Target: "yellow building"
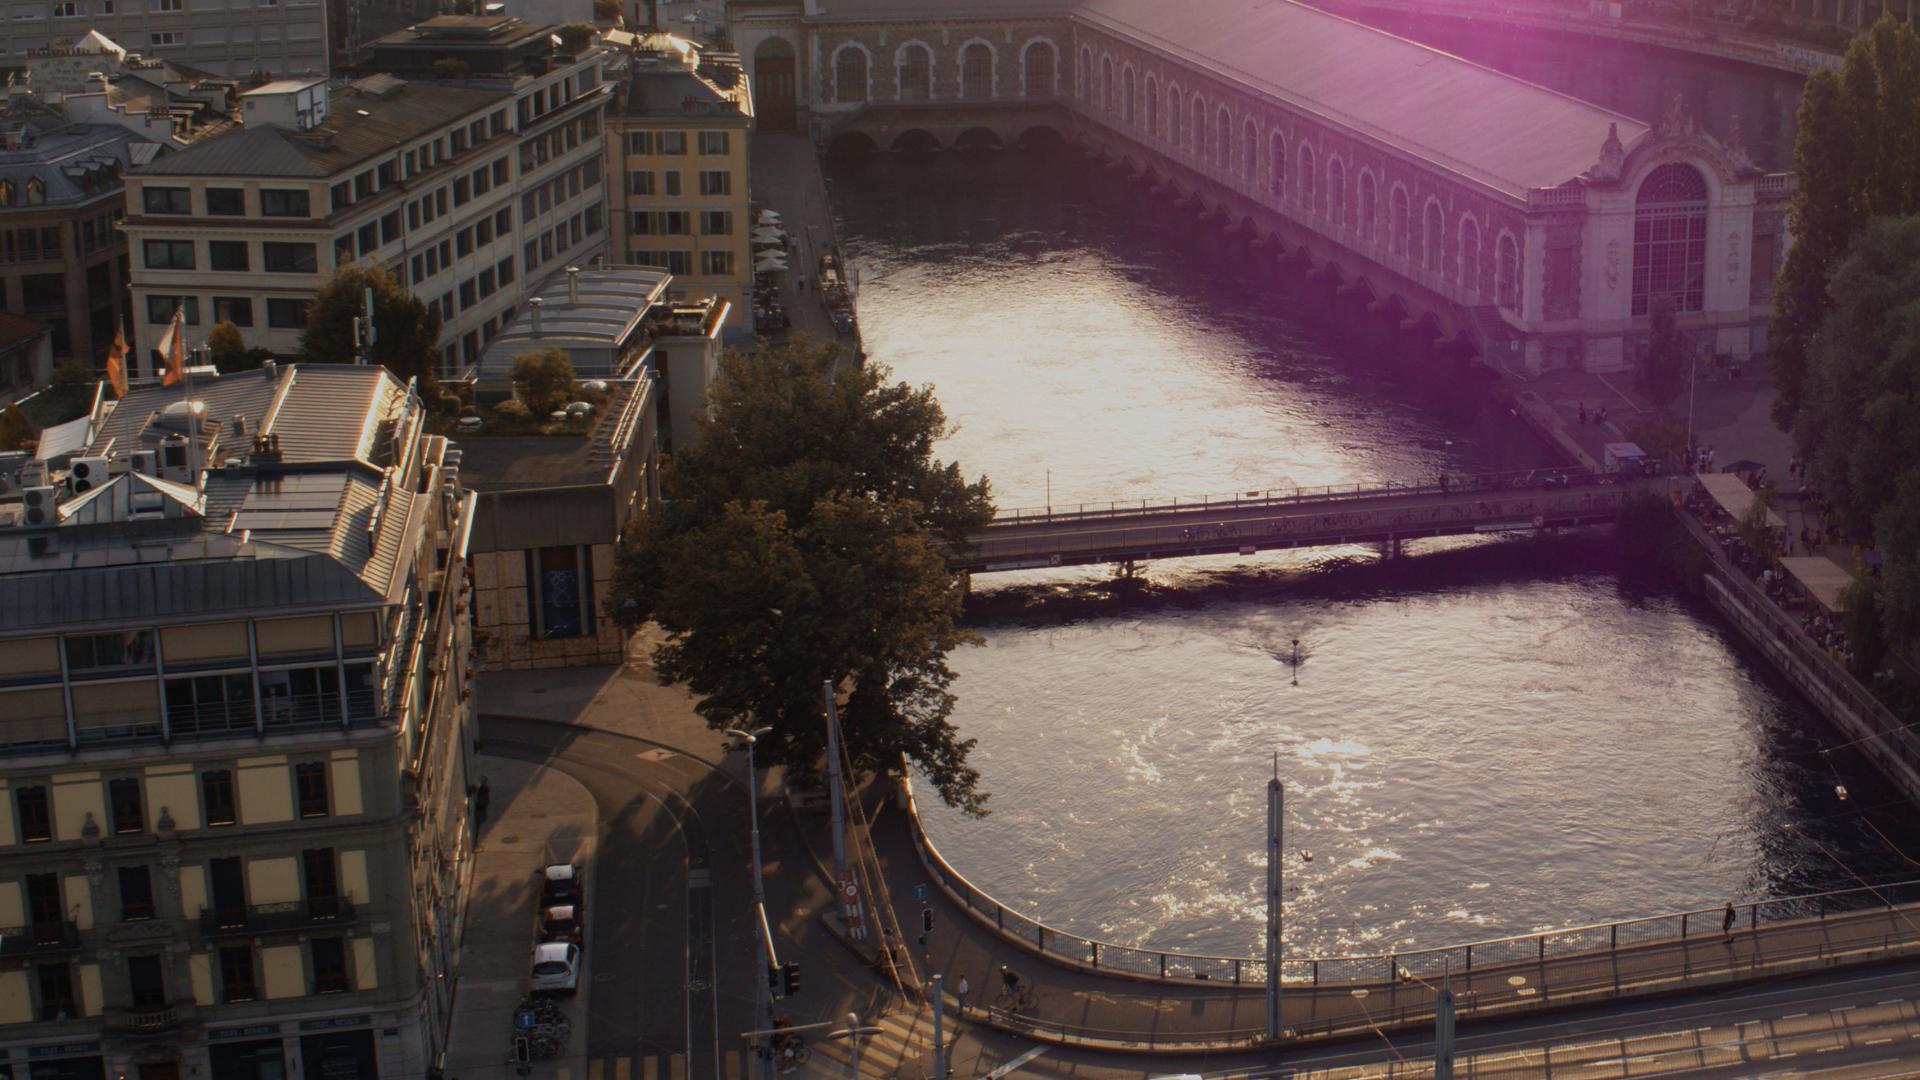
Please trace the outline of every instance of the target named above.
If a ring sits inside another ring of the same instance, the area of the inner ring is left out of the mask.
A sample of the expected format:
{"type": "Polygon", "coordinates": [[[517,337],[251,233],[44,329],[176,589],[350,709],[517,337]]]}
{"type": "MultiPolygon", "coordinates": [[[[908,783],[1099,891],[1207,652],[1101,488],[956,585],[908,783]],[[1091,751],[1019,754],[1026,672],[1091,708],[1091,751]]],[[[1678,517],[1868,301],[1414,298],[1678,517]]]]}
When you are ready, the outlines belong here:
{"type": "Polygon", "coordinates": [[[725,299],[742,323],[751,318],[752,280],[748,140],[752,119],[751,98],[735,67],[704,61],[694,43],[665,34],[641,38],[624,59],[624,72],[615,64],[608,67],[617,95],[607,117],[615,261],[663,268],[673,275],[677,298],[694,299],[711,295],[725,299]]]}
{"type": "Polygon", "coordinates": [[[449,974],[471,862],[466,541],[472,510],[443,437],[426,435],[422,403],[380,367],[268,365],[260,370],[135,391],[83,420],[62,455],[28,463],[24,493],[0,507],[0,1075],[102,1076],[146,1080],[312,1077],[419,1078],[436,1062],[446,1036],[449,974]]]}

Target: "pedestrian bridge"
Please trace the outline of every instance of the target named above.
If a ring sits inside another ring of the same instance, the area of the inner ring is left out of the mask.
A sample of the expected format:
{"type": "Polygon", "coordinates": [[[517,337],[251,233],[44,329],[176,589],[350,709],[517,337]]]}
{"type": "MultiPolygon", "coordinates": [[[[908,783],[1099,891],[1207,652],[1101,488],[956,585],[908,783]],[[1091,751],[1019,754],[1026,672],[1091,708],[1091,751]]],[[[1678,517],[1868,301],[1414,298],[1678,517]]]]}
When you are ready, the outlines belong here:
{"type": "Polygon", "coordinates": [[[970,536],[972,550],[947,556],[952,569],[974,573],[1214,555],[1248,555],[1272,549],[1382,543],[1394,547],[1408,539],[1479,533],[1524,532],[1609,523],[1615,519],[1623,499],[1638,487],[1627,480],[1578,470],[1538,470],[1533,472],[1452,479],[1426,484],[1257,491],[1182,501],[1123,503],[1007,511],[970,536]]]}

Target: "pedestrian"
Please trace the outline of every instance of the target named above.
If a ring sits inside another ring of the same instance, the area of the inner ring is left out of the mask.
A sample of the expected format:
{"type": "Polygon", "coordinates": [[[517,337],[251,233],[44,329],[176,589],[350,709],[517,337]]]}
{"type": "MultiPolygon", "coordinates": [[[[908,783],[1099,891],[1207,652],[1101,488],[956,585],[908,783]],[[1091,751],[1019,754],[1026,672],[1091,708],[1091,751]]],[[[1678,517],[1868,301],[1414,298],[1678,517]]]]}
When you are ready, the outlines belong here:
{"type": "Polygon", "coordinates": [[[1733,935],[1733,928],[1737,918],[1736,912],[1733,904],[1729,901],[1725,906],[1723,918],[1723,928],[1727,941],[1731,942],[1733,935]]]}
{"type": "Polygon", "coordinates": [[[482,780],[475,793],[474,810],[476,828],[486,822],[490,803],[490,784],[488,778],[483,776],[482,780]]]}
{"type": "Polygon", "coordinates": [[[955,986],[955,994],[960,1014],[964,1015],[966,1004],[966,998],[970,990],[970,982],[963,973],[955,986]]]}
{"type": "Polygon", "coordinates": [[[1584,402],[1580,402],[1578,408],[1578,417],[1580,425],[1585,425],[1588,417],[1584,402]]]}

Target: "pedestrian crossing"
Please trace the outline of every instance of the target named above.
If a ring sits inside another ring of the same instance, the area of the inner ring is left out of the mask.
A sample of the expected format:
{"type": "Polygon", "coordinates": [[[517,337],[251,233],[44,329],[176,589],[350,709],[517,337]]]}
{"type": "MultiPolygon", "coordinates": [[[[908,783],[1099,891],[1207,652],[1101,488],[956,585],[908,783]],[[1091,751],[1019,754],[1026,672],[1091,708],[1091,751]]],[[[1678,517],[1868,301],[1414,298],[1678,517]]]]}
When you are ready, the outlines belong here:
{"type": "Polygon", "coordinates": [[[686,1080],[686,1058],[684,1054],[654,1055],[594,1059],[586,1062],[583,1072],[569,1074],[563,1071],[553,1074],[555,1080],[686,1080]]]}
{"type": "MultiPolygon", "coordinates": [[[[896,1077],[920,1080],[930,1068],[932,1045],[930,1008],[917,1011],[900,1009],[878,1019],[862,1018],[862,1024],[880,1028],[881,1032],[862,1038],[859,1050],[859,1075],[866,1077],[896,1077]]],[[[852,1062],[853,1048],[849,1039],[810,1039],[811,1060],[801,1072],[811,1076],[845,1076],[852,1062]]],[[[945,1036],[950,1041],[955,1034],[950,1018],[945,1036]]]]}

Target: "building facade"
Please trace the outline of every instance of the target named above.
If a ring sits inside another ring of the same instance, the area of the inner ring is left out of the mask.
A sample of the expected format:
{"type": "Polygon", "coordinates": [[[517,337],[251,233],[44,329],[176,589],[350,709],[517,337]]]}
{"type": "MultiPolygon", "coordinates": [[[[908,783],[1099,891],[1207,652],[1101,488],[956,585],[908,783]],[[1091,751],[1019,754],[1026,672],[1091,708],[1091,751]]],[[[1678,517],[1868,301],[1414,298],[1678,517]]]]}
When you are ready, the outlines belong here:
{"type": "Polygon", "coordinates": [[[56,0],[47,4],[13,5],[4,35],[0,35],[0,66],[16,66],[39,51],[65,49],[93,32],[109,38],[127,50],[150,58],[165,59],[224,76],[324,74],[330,70],[330,14],[325,0],[56,0]]]}
{"type": "Polygon", "coordinates": [[[608,144],[616,253],[625,262],[662,268],[673,275],[675,286],[684,297],[720,296],[742,320],[751,316],[752,268],[748,153],[753,117],[751,95],[737,71],[722,71],[702,62],[698,47],[682,39],[654,34],[624,58],[624,73],[615,72],[616,97],[609,115],[608,144]]]}
{"type": "Polygon", "coordinates": [[[444,1049],[452,968],[471,860],[468,592],[463,549],[472,511],[443,438],[427,435],[420,400],[377,367],[269,367],[171,388],[143,387],[87,419],[88,439],[77,453],[30,463],[27,490],[0,514],[0,745],[0,1070],[33,1077],[250,1080],[305,1076],[420,1078],[444,1049]]]}

